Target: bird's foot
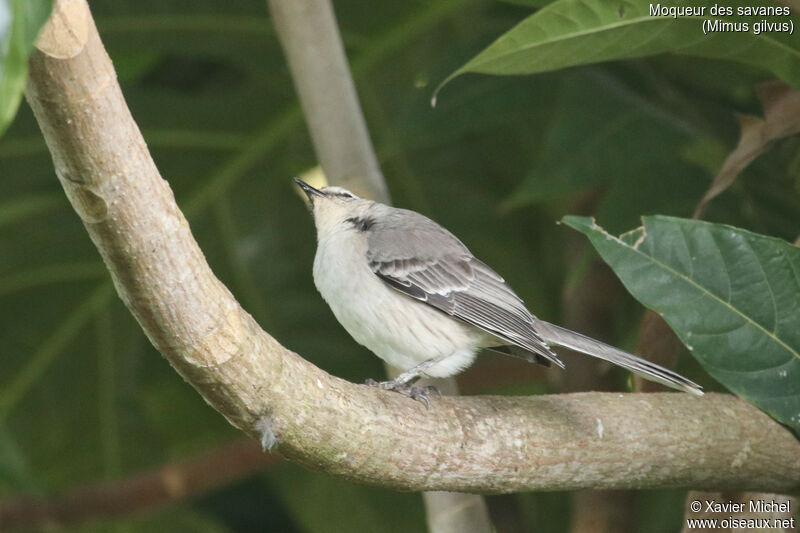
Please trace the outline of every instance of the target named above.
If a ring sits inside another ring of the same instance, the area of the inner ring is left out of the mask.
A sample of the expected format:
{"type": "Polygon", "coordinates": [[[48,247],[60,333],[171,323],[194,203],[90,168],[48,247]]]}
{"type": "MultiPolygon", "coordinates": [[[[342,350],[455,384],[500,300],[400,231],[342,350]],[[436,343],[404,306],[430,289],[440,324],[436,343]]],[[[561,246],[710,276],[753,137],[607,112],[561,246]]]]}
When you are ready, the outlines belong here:
{"type": "Polygon", "coordinates": [[[441,395],[437,388],[433,386],[414,386],[408,382],[398,382],[394,380],[381,382],[376,381],[372,379],[366,379],[365,385],[399,393],[419,401],[424,402],[427,408],[430,408],[430,394],[441,395]]]}

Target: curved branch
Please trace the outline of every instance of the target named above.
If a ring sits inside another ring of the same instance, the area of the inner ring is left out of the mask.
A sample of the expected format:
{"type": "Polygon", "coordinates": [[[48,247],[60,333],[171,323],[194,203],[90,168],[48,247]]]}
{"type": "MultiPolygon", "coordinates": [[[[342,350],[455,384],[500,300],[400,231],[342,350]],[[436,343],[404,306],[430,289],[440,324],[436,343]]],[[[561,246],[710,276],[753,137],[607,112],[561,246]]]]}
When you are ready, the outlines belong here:
{"type": "Polygon", "coordinates": [[[119,294],[155,346],[199,393],[234,425],[296,462],[353,480],[402,489],[500,492],[538,489],[692,487],[790,492],[800,490],[800,444],[790,432],[750,405],[729,395],[709,394],[702,398],[676,393],[624,394],[585,393],[554,396],[441,398],[427,411],[422,404],[396,394],[352,384],[327,374],[279,344],[255,323],[211,272],[167,184],[160,176],[124,101],[112,67],[83,0],[60,1],[49,24],[66,26],[60,34],[72,37],[70,9],[84,13],[89,26],[80,47],[66,55],[46,46],[32,54],[26,96],[45,136],[59,180],[110,271],[119,294]]]}

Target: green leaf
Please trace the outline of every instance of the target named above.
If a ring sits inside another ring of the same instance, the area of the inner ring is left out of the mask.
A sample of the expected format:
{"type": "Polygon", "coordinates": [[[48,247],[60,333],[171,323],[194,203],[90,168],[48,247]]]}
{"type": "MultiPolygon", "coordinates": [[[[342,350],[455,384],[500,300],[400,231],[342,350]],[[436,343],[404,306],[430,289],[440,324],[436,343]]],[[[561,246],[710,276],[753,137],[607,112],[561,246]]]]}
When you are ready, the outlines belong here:
{"type": "Polygon", "coordinates": [[[536,8],[540,8],[552,3],[553,0],[500,0],[506,3],[517,5],[525,7],[536,8]]]}
{"type": "Polygon", "coordinates": [[[16,113],[24,89],[27,72],[27,58],[40,29],[47,19],[52,8],[52,0],[0,0],[0,135],[4,132],[16,113]]]}
{"type": "Polygon", "coordinates": [[[675,215],[689,213],[690,208],[679,210],[685,202],[692,206],[707,187],[707,177],[697,166],[688,164],[678,156],[684,148],[702,135],[701,131],[685,119],[667,111],[656,102],[624,83],[606,68],[594,66],[585,69],[562,72],[557,90],[558,96],[549,106],[557,120],[543,120],[536,126],[542,131],[542,138],[536,145],[536,155],[525,177],[508,198],[506,205],[513,208],[535,205],[542,206],[587,189],[603,190],[603,202],[609,198],[614,205],[597,207],[613,213],[618,221],[603,217],[605,222],[613,227],[626,229],[637,222],[642,212],[658,212],[675,215]]]}
{"type": "Polygon", "coordinates": [[[800,249],[782,240],[756,234],[734,227],[685,219],[660,216],[643,217],[643,226],[616,238],[608,234],[590,218],[566,216],[562,222],[587,235],[604,260],[610,265],[626,287],[642,304],[663,316],[690,351],[710,374],[732,391],[755,404],[778,420],[800,433],[800,279],[800,249]]]}
{"type": "Polygon", "coordinates": [[[8,430],[6,426],[0,424],[0,492],[5,493],[13,491],[31,491],[35,489],[36,485],[34,476],[31,471],[26,451],[22,449],[8,430]]]}
{"type": "Polygon", "coordinates": [[[774,6],[773,2],[759,1],[750,2],[736,1],[724,4],[732,7],[734,14],[729,16],[711,16],[709,6],[704,7],[705,15],[697,17],[658,15],[651,16],[651,6],[674,7],[696,5],[686,1],[671,1],[655,4],[642,0],[558,0],[525,19],[445,79],[437,90],[458,75],[469,72],[502,75],[539,73],[578,65],[668,53],[736,61],[767,70],[796,87],[800,86],[800,37],[788,32],[788,23],[795,24],[791,17],[736,16],[736,8],[742,6],[774,6]],[[710,32],[704,35],[703,22],[707,20],[737,24],[736,28],[745,29],[741,24],[747,24],[747,30],[710,32]],[[763,20],[787,25],[787,32],[764,31],[755,35],[754,26],[763,20]]]}

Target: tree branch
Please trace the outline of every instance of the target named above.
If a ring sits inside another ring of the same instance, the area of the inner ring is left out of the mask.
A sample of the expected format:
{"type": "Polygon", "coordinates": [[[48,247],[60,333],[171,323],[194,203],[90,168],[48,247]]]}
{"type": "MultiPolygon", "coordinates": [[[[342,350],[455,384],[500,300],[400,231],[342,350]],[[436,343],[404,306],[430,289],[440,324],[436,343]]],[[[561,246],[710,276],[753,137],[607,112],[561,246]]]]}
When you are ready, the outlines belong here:
{"type": "Polygon", "coordinates": [[[37,496],[16,496],[0,500],[0,525],[3,531],[64,527],[100,519],[130,515],[151,508],[195,496],[217,487],[230,483],[256,471],[258,467],[273,461],[271,457],[264,455],[256,443],[248,440],[241,440],[220,447],[193,458],[166,465],[132,477],[76,488],[53,498],[37,496]]]}
{"type": "Polygon", "coordinates": [[[352,384],[329,375],[287,349],[259,328],[210,270],[166,182],[161,179],[127,107],[84,0],[60,2],[49,24],[65,25],[63,34],[70,34],[71,10],[88,20],[88,30],[78,49],[67,55],[45,46],[32,54],[26,96],[44,133],[60,182],[110,271],[117,291],[153,344],[200,394],[231,423],[297,463],[352,480],[401,489],[500,492],[541,489],[695,487],[790,492],[800,490],[800,444],[791,433],[752,406],[729,395],[709,394],[702,398],[673,393],[639,394],[593,393],[527,397],[438,397],[431,409],[400,395],[352,384]]]}
{"type": "Polygon", "coordinates": [[[331,3],[325,0],[303,1],[281,0],[268,0],[269,10],[291,71],[317,155],[326,175],[330,181],[382,202],[388,202],[389,194],[378,164],[361,110],[331,3]]]}

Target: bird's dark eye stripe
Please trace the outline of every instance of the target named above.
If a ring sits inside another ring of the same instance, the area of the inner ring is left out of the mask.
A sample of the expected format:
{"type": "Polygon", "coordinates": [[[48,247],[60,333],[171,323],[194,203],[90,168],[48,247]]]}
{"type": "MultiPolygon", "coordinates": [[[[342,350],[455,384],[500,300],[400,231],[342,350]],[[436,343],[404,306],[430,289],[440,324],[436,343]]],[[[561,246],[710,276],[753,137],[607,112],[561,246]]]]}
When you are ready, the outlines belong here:
{"type": "Polygon", "coordinates": [[[361,232],[368,231],[375,223],[375,219],[368,217],[352,217],[345,220],[352,224],[354,228],[361,232]]]}

